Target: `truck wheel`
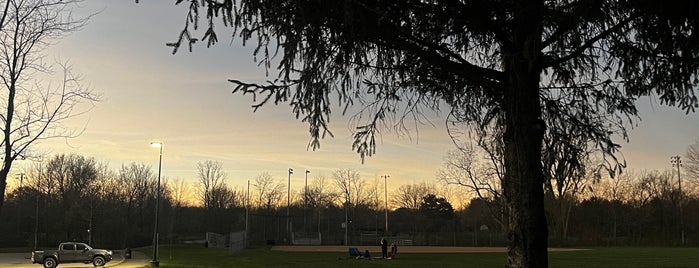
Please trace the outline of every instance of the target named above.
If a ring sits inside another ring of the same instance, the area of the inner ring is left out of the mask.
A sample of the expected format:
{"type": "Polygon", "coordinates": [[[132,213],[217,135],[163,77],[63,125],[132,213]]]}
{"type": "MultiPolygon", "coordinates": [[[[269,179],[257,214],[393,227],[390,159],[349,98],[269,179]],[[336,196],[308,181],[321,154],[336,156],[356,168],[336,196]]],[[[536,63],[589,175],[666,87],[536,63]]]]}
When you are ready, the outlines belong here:
{"type": "Polygon", "coordinates": [[[99,267],[104,266],[106,262],[105,263],[105,258],[101,256],[97,256],[93,258],[93,264],[95,267],[99,267]]]}
{"type": "Polygon", "coordinates": [[[45,258],[43,262],[43,266],[46,268],[54,268],[58,266],[56,259],[55,259],[51,257],[47,257],[49,258],[45,258]]]}

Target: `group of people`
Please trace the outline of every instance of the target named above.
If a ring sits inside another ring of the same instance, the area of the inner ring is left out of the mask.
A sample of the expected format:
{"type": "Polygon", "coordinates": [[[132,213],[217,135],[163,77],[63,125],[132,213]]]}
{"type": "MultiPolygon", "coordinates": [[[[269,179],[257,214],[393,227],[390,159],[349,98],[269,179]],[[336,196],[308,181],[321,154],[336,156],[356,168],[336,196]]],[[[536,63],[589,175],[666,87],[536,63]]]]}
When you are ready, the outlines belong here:
{"type": "MultiPolygon", "coordinates": [[[[387,241],[383,237],[380,243],[382,254],[382,258],[387,259],[392,259],[397,257],[397,246],[394,242],[390,246],[390,253],[388,250],[389,246],[387,241]]],[[[365,252],[356,257],[361,258],[369,260],[371,259],[371,256],[369,250],[365,250],[365,252]]],[[[356,254],[358,254],[356,248],[352,248],[349,250],[355,250],[356,254]]]]}

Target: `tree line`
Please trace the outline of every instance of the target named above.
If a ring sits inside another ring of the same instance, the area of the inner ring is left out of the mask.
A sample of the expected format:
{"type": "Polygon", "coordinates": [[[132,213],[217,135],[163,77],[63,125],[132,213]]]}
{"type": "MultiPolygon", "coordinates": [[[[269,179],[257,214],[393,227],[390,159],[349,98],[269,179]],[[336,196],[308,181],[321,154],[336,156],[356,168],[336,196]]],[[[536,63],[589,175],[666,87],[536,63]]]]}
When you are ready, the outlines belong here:
{"type": "MultiPolygon", "coordinates": [[[[159,235],[162,244],[201,240],[205,232],[226,233],[245,230],[247,221],[249,246],[291,242],[289,232],[320,233],[324,244],[375,244],[382,237],[424,245],[505,246],[505,217],[500,190],[484,178],[467,177],[476,173],[472,154],[460,154],[458,150],[448,154],[434,181],[401,185],[389,192],[380,179],[365,179],[356,170],[338,169],[328,176],[318,175],[311,177],[307,186],[287,190],[285,178],[275,178],[265,171],[249,181],[249,189],[229,186],[222,162],[208,160],[197,163],[197,182],[164,179],[162,183],[159,235]],[[287,193],[290,197],[287,217],[287,193]]],[[[75,154],[62,154],[34,164],[20,176],[21,184],[8,193],[5,212],[0,218],[0,246],[51,247],[62,241],[84,241],[100,246],[120,248],[150,245],[153,234],[157,176],[151,167],[141,163],[124,164],[117,170],[110,170],[107,165],[92,158],[75,154]]],[[[553,185],[546,188],[546,210],[551,244],[564,246],[591,245],[699,245],[696,226],[699,221],[699,188],[696,171],[699,148],[698,143],[689,147],[682,168],[659,171],[626,172],[613,177],[588,176],[574,181],[574,185],[553,185]],[[685,173],[683,184],[679,185],[678,171],[685,173]]]]}
{"type": "MultiPolygon", "coordinates": [[[[93,158],[75,154],[60,154],[44,162],[37,162],[19,176],[20,184],[8,193],[5,213],[0,218],[0,246],[30,246],[41,247],[52,246],[61,241],[81,241],[113,247],[131,247],[151,244],[155,215],[157,175],[150,166],[140,163],[123,164],[118,170],[113,170],[93,158]]],[[[349,226],[358,230],[372,225],[366,219],[375,219],[378,212],[385,212],[385,200],[379,198],[378,183],[361,178],[356,170],[336,170],[331,177],[319,176],[311,178],[309,186],[296,190],[287,188],[283,180],[273,178],[267,171],[250,180],[250,190],[229,186],[222,162],[208,161],[198,162],[196,183],[164,178],[161,184],[160,237],[176,242],[201,239],[205,232],[226,233],[245,229],[245,209],[249,209],[251,219],[267,223],[252,224],[251,233],[261,225],[260,243],[270,240],[288,243],[288,235],[280,227],[286,220],[286,195],[290,194],[291,220],[295,231],[306,231],[340,233],[336,230],[345,220],[342,216],[348,210],[351,217],[349,226]]],[[[421,205],[410,200],[432,193],[436,186],[424,184],[402,186],[392,194],[389,202],[414,209],[421,205]]]]}

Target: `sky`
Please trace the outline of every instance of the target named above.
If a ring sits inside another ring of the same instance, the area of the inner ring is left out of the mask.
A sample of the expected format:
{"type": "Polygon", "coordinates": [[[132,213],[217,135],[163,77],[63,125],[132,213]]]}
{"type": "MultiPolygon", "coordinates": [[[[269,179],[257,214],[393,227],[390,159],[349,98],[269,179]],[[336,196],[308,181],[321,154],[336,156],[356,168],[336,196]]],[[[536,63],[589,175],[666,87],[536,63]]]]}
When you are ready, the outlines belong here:
{"type": "MultiPolygon", "coordinates": [[[[309,179],[318,176],[331,177],[332,171],[343,168],[357,170],[365,179],[376,179],[386,175],[390,176],[388,183],[389,192],[401,185],[435,180],[435,175],[448,151],[455,148],[444,127],[445,112],[426,114],[431,123],[421,125],[407,136],[385,131],[378,142],[377,154],[362,162],[359,155],[352,151],[352,135],[347,116],[342,116],[340,107],[336,107],[330,125],[335,137],[323,139],[320,149],[314,151],[307,148],[309,138],[307,125],[295,118],[287,104],[276,106],[268,105],[253,113],[251,97],[230,93],[234,89],[227,79],[257,82],[266,80],[264,69],[253,62],[252,47],[242,47],[239,39],[232,40],[225,28],[219,27],[219,45],[209,48],[200,42],[191,53],[184,49],[174,55],[166,43],[175,41],[185,22],[186,5],[175,6],[172,1],[140,1],[88,0],[75,10],[76,15],[95,14],[84,28],[61,39],[45,53],[48,59],[70,60],[74,71],[83,75],[85,82],[104,97],[89,113],[66,122],[66,126],[85,131],[78,137],[67,141],[61,140],[43,141],[34,148],[50,154],[75,153],[106,162],[116,171],[122,164],[145,163],[157,170],[158,150],[150,147],[150,142],[163,142],[162,176],[196,183],[197,162],[208,160],[221,161],[228,176],[227,184],[242,187],[247,181],[265,172],[280,180],[287,179],[289,168],[293,168],[292,188],[300,188],[303,184],[305,170],[310,170],[309,179]]],[[[678,109],[662,106],[652,98],[645,98],[638,102],[642,119],[630,132],[631,143],[621,141],[623,154],[630,169],[669,169],[671,155],[683,155],[687,147],[699,137],[699,114],[686,114],[678,109]]],[[[16,163],[16,170],[29,163],[16,163]]]]}

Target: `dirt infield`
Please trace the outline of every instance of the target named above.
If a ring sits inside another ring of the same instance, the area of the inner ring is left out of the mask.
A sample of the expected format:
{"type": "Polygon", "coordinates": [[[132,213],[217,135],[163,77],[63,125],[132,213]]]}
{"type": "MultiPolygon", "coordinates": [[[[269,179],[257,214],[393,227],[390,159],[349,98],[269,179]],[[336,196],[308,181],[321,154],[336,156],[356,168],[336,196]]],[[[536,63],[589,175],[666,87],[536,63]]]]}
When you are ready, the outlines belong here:
{"type": "MultiPolygon", "coordinates": [[[[489,252],[505,252],[508,250],[504,247],[455,247],[433,246],[398,246],[398,252],[403,253],[466,253],[489,252]]],[[[348,248],[353,247],[360,249],[360,251],[368,250],[371,252],[381,252],[380,246],[336,246],[332,245],[312,246],[289,246],[286,245],[282,246],[273,246],[271,250],[297,252],[348,252],[348,248]]],[[[559,248],[549,248],[549,251],[577,251],[583,249],[559,248]]]]}

